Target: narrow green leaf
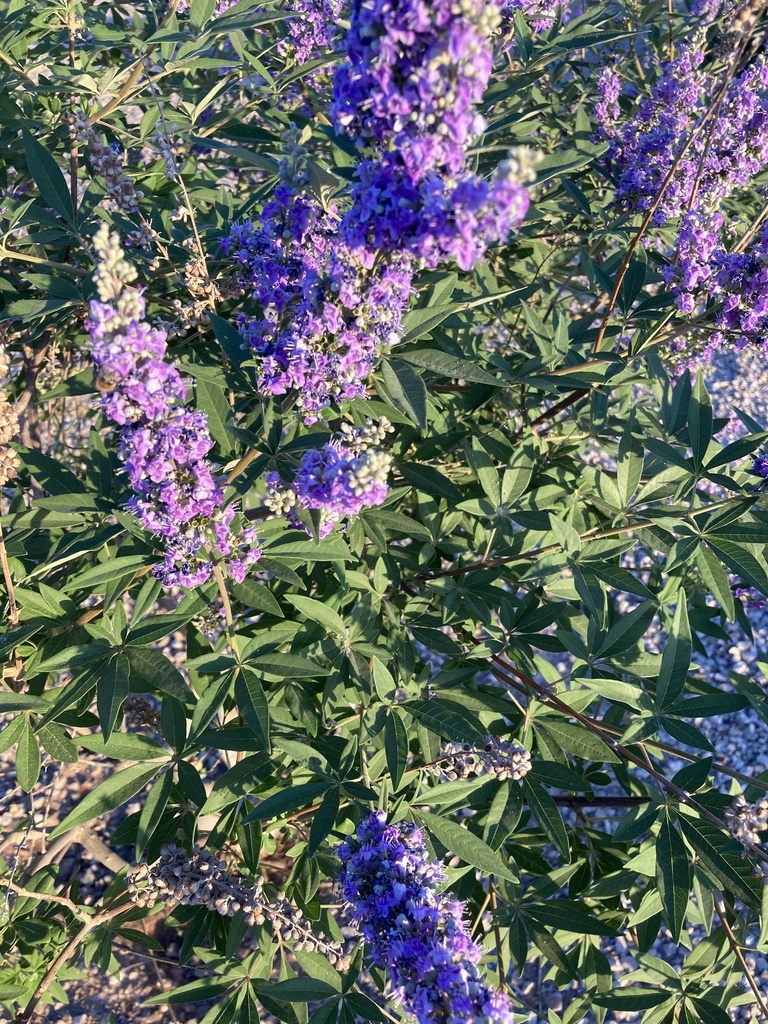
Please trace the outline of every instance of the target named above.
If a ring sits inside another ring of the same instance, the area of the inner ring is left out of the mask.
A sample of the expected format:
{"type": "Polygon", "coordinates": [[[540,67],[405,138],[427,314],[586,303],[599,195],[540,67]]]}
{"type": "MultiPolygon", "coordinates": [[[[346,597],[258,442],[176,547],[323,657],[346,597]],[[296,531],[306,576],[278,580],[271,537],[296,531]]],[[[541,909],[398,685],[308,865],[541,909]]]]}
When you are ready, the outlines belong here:
{"type": "Polygon", "coordinates": [[[304,977],[296,977],[273,985],[267,990],[269,994],[276,999],[283,1001],[303,1003],[326,999],[337,994],[337,990],[327,983],[314,978],[304,977]]]}
{"type": "Polygon", "coordinates": [[[143,789],[159,770],[159,764],[155,763],[151,767],[141,764],[131,766],[113,774],[86,795],[70,813],[49,833],[49,839],[53,839],[84,823],[109,812],[125,803],[143,789]]]}
{"type": "Polygon", "coordinates": [[[16,777],[21,788],[24,792],[29,793],[35,785],[39,777],[41,765],[41,758],[39,746],[30,721],[27,716],[18,744],[15,762],[16,777]]]}
{"type": "Polygon", "coordinates": [[[398,713],[392,709],[387,717],[385,728],[385,748],[387,767],[391,777],[393,789],[395,793],[399,788],[407,762],[409,747],[407,731],[398,713]]]}
{"type": "Polygon", "coordinates": [[[570,847],[566,829],[559,811],[553,799],[543,787],[524,778],[522,782],[524,797],[531,811],[539,825],[566,860],[570,861],[570,847]]]}
{"type": "Polygon", "coordinates": [[[315,813],[310,830],[309,840],[307,851],[308,857],[314,857],[322,844],[335,826],[340,804],[340,791],[338,787],[334,787],[326,793],[319,808],[315,813]]]}
{"type": "Polygon", "coordinates": [[[669,817],[664,815],[656,844],[656,881],[670,932],[675,943],[679,942],[685,923],[692,878],[692,872],[687,851],[684,843],[669,817]]]}
{"type": "Polygon", "coordinates": [[[100,725],[105,741],[109,739],[110,735],[122,716],[122,706],[130,691],[130,680],[131,668],[129,660],[125,654],[120,654],[107,663],[97,682],[97,703],[100,725]]]}
{"type": "Polygon", "coordinates": [[[709,395],[706,388],[704,371],[699,371],[694,384],[689,405],[688,418],[690,440],[694,462],[697,467],[701,467],[713,435],[713,414],[709,395]]]}
{"type": "Polygon", "coordinates": [[[500,855],[479,837],[453,820],[425,812],[418,812],[418,818],[426,827],[451,853],[460,858],[466,863],[477,868],[486,874],[493,875],[515,882],[519,880],[518,872],[503,860],[500,855]]]}
{"type": "Polygon", "coordinates": [[[187,722],[183,704],[175,698],[169,695],[164,695],[162,702],[160,721],[162,734],[175,753],[181,753],[185,746],[187,730],[187,722]]]}
{"type": "Polygon", "coordinates": [[[733,621],[735,614],[734,600],[727,574],[724,569],[721,562],[705,544],[699,544],[696,549],[695,560],[705,585],[713,595],[721,607],[725,610],[729,620],[733,621]]]}
{"type": "Polygon", "coordinates": [[[381,369],[386,395],[397,409],[406,416],[423,432],[427,430],[427,391],[421,375],[408,363],[397,359],[383,362],[381,369]]]}
{"type": "Polygon", "coordinates": [[[166,771],[162,777],[149,790],[139,818],[135,848],[137,862],[142,856],[148,843],[158,826],[169,800],[173,786],[173,778],[170,771],[166,771]]]}
{"type": "Polygon", "coordinates": [[[262,821],[281,816],[303,807],[313,802],[330,788],[331,782],[324,782],[320,783],[309,783],[296,786],[291,786],[269,797],[248,814],[243,822],[256,821],[262,821]]]}
{"type": "Polygon", "coordinates": [[[678,594],[678,602],[671,629],[662,656],[661,668],[657,685],[657,702],[659,710],[663,712],[669,707],[684,689],[690,665],[692,652],[692,641],[687,608],[687,600],[685,591],[681,589],[678,594]]]}
{"type": "Polygon", "coordinates": [[[235,696],[240,710],[248,726],[268,753],[271,749],[270,726],[270,715],[268,701],[258,674],[247,665],[240,668],[235,679],[235,696]]]}
{"type": "Polygon", "coordinates": [[[184,704],[196,704],[196,697],[186,683],[182,674],[161,651],[148,648],[126,648],[125,655],[130,663],[131,673],[131,688],[133,692],[159,692],[175,698],[184,704]]]}
{"type": "Polygon", "coordinates": [[[62,171],[51,154],[34,137],[27,129],[23,127],[22,134],[25,155],[30,174],[38,188],[44,201],[64,218],[70,226],[75,227],[75,222],[71,195],[62,171]]]}
{"type": "Polygon", "coordinates": [[[513,833],[519,821],[523,807],[523,797],[520,783],[508,778],[501,784],[494,797],[487,815],[484,830],[484,840],[494,851],[498,850],[507,837],[513,833]]]}

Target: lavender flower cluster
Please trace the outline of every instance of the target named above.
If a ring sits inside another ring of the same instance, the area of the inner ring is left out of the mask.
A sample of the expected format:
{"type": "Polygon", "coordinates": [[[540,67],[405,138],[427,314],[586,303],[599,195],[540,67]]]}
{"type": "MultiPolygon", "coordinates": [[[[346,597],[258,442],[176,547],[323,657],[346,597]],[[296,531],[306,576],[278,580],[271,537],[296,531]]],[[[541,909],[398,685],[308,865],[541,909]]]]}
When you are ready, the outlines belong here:
{"type": "MultiPolygon", "coordinates": [[[[724,232],[726,221],[733,223],[723,210],[723,205],[762,171],[768,158],[768,60],[760,58],[723,85],[720,77],[704,65],[704,52],[691,45],[665,66],[658,82],[625,125],[618,124],[620,84],[613,67],[602,70],[598,80],[599,100],[594,111],[601,135],[610,141],[607,159],[616,176],[616,202],[629,212],[647,212],[662,192],[651,223],[659,229],[675,218],[681,219],[670,262],[661,272],[681,311],[689,315],[711,298],[715,300],[715,329],[705,356],[728,340],[740,347],[750,342],[764,342],[768,336],[768,230],[730,252],[724,232]]],[[[718,4],[701,4],[702,14],[716,17],[718,4]]]]}
{"type": "MultiPolygon", "coordinates": [[[[290,6],[295,15],[289,19],[287,24],[288,36],[278,43],[278,51],[282,56],[291,58],[299,65],[303,65],[321,56],[328,51],[332,44],[339,18],[342,12],[343,0],[291,0],[290,6]]],[[[311,78],[306,81],[311,87],[314,83],[311,78]]]]}
{"type": "Polygon", "coordinates": [[[191,410],[185,403],[187,388],[177,368],[166,360],[166,333],[146,323],[143,291],[131,285],[137,272],[125,259],[117,236],[103,224],[93,238],[98,259],[95,277],[99,299],[91,302],[88,327],[93,343],[92,355],[105,416],[122,428],[119,453],[134,494],[127,505],[145,527],[163,541],[164,562],[153,571],[165,586],[194,586],[207,582],[213,572],[213,558],[224,561],[231,576],[240,582],[260,553],[253,528],[246,527],[239,537],[231,531],[236,508],[224,505],[224,491],[207,456],[213,446],[205,414],[191,410]]]}
{"type": "Polygon", "coordinates": [[[417,0],[375,0],[355,5],[347,40],[348,60],[335,74],[332,111],[336,128],[354,138],[364,157],[350,210],[342,221],[341,231],[357,260],[369,267],[380,252],[406,252],[421,265],[432,268],[454,258],[461,269],[470,270],[490,244],[504,239],[522,222],[530,201],[521,180],[518,160],[503,161],[490,183],[468,170],[467,147],[485,130],[485,122],[476,110],[490,76],[493,58],[490,36],[501,20],[499,2],[437,0],[428,6],[417,0]]]}
{"type": "Polygon", "coordinates": [[[312,532],[310,527],[299,518],[301,510],[317,510],[320,514],[318,530],[320,537],[325,537],[342,517],[353,517],[365,508],[382,504],[389,491],[387,480],[392,460],[390,455],[373,446],[382,442],[392,427],[384,417],[376,425],[369,418],[364,426],[353,428],[344,423],[341,436],[320,448],[305,452],[293,480],[287,483],[276,473],[268,473],[266,506],[277,514],[284,514],[292,526],[312,532]]]}
{"type": "Polygon", "coordinates": [[[486,127],[476,110],[491,71],[492,53],[489,36],[499,21],[499,4],[471,0],[459,5],[447,0],[426,5],[418,0],[357,0],[346,41],[348,60],[335,72],[332,110],[336,129],[352,136],[363,155],[349,207],[343,216],[335,205],[325,209],[307,190],[309,176],[303,136],[294,129],[285,138],[287,150],[274,199],[264,207],[260,224],[234,224],[222,247],[241,267],[242,282],[261,306],[263,317],[239,317],[240,331],[260,359],[260,385],[267,394],[295,393],[304,422],[312,423],[327,405],[365,396],[367,378],[382,356],[400,339],[403,314],[412,293],[411,279],[416,268],[455,259],[462,269],[470,269],[491,243],[504,240],[525,216],[529,200],[523,181],[531,175],[527,160],[519,155],[501,164],[490,183],[468,170],[467,148],[486,127]]]}
{"type": "Polygon", "coordinates": [[[354,836],[337,849],[343,865],[341,880],[344,895],[352,908],[355,920],[360,924],[375,965],[389,970],[396,996],[420,1024],[456,1024],[470,1020],[476,1024],[513,1024],[513,1011],[505,994],[489,989],[479,965],[483,951],[471,938],[462,903],[437,890],[444,877],[439,864],[431,861],[421,832],[413,823],[388,824],[383,810],[365,817],[354,836]]]}

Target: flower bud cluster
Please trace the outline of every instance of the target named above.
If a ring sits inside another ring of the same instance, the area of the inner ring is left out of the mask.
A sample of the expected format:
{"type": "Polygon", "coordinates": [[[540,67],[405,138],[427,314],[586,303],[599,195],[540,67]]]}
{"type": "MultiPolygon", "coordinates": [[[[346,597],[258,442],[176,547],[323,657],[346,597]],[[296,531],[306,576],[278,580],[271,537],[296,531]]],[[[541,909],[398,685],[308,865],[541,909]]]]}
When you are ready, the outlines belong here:
{"type": "Polygon", "coordinates": [[[341,943],[324,937],[281,892],[271,899],[261,878],[251,887],[244,886],[242,880],[228,873],[226,863],[204,848],[195,844],[191,857],[183,847],[172,844],[163,847],[158,861],[150,866],[144,865],[126,880],[133,891],[133,901],[143,908],[161,900],[170,909],[178,905],[191,906],[201,905],[218,914],[231,917],[241,910],[248,925],[262,926],[268,920],[281,941],[289,944],[295,949],[322,953],[338,970],[347,970],[350,962],[341,943]]]}
{"type": "Polygon", "coordinates": [[[508,779],[520,782],[531,769],[531,754],[519,743],[489,734],[483,747],[452,742],[443,743],[440,762],[434,767],[434,771],[446,780],[466,779],[472,776],[492,776],[501,781],[508,779]]]}
{"type": "Polygon", "coordinates": [[[70,133],[73,141],[87,148],[92,166],[95,172],[104,178],[108,194],[120,207],[128,212],[138,212],[138,199],[143,198],[143,192],[136,190],[131,177],[125,174],[119,144],[107,145],[103,137],[92,128],[86,115],[82,109],[78,109],[70,117],[70,133]]]}
{"type": "Polygon", "coordinates": [[[364,508],[382,504],[390,490],[387,481],[392,461],[389,454],[371,446],[385,437],[391,426],[383,417],[377,426],[369,419],[364,426],[348,429],[343,435],[318,449],[305,452],[293,480],[287,483],[276,473],[268,473],[266,507],[276,514],[284,514],[292,526],[312,532],[310,528],[298,515],[303,509],[320,511],[319,536],[325,537],[341,518],[355,516],[364,508]]]}
{"type": "Polygon", "coordinates": [[[163,540],[164,560],[153,572],[167,586],[179,585],[189,587],[205,583],[212,575],[214,554],[225,561],[230,575],[240,582],[260,553],[254,529],[247,526],[239,536],[233,533],[234,506],[224,507],[224,491],[207,456],[213,445],[205,413],[193,411],[185,404],[188,389],[176,366],[166,360],[166,333],[145,322],[145,302],[141,290],[130,286],[137,273],[125,259],[118,236],[102,225],[93,240],[98,260],[95,281],[99,298],[91,302],[88,327],[93,343],[92,357],[96,368],[96,385],[103,393],[103,411],[107,417],[122,428],[119,450],[134,495],[127,504],[146,528],[163,540]]]}
{"type": "Polygon", "coordinates": [[[472,939],[462,903],[437,890],[444,877],[440,864],[431,862],[422,833],[414,824],[404,822],[388,825],[384,811],[377,811],[362,820],[354,837],[339,846],[338,852],[342,862],[341,885],[356,921],[360,924],[374,964],[389,971],[397,1000],[421,1024],[513,1024],[513,1012],[506,995],[489,989],[479,965],[483,951],[472,939]]]}
{"type": "Polygon", "coordinates": [[[172,124],[166,129],[160,129],[151,136],[151,140],[158,150],[163,160],[165,167],[165,177],[172,181],[176,179],[178,175],[177,155],[180,149],[179,144],[173,141],[171,134],[177,126],[172,124]]]}
{"type": "Polygon", "coordinates": [[[9,443],[21,427],[14,406],[8,402],[6,384],[10,375],[10,358],[4,344],[0,343],[0,486],[4,486],[16,477],[19,463],[15,452],[9,447],[9,443]]]}
{"type": "Polygon", "coordinates": [[[726,808],[724,812],[725,823],[731,835],[739,841],[744,847],[746,855],[752,853],[761,842],[761,834],[768,829],[768,797],[764,797],[754,804],[749,804],[741,794],[734,798],[731,807],[726,808]]]}

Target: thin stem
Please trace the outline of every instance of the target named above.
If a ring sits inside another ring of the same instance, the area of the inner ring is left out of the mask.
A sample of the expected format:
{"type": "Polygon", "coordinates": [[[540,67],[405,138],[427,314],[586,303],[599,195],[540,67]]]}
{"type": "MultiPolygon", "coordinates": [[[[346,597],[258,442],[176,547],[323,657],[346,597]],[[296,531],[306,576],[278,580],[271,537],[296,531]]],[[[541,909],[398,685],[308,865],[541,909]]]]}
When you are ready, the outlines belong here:
{"type": "Polygon", "coordinates": [[[768,1021],[768,1008],[755,979],[747,963],[742,951],[742,947],[733,931],[727,918],[727,911],[722,899],[716,896],[715,903],[718,914],[732,950],[753,993],[765,1020],[768,1021]]]}
{"type": "Polygon", "coordinates": [[[216,582],[222,602],[227,630],[229,645],[236,660],[239,662],[240,658],[237,637],[235,632],[234,619],[232,608],[228,593],[224,576],[219,563],[214,562],[213,569],[213,577],[216,582]]]}
{"type": "Polygon", "coordinates": [[[540,701],[575,719],[622,757],[641,768],[664,788],[675,794],[678,798],[692,807],[703,817],[722,829],[723,822],[681,788],[658,772],[644,759],[638,756],[617,741],[599,725],[567,704],[512,665],[507,663],[498,655],[493,655],[491,660],[495,663],[494,674],[507,685],[518,687],[517,679],[529,688],[540,701]]]}
{"type": "Polygon", "coordinates": [[[78,905],[66,897],[51,893],[39,892],[26,889],[9,879],[4,879],[3,884],[18,896],[31,898],[36,900],[58,904],[64,907],[72,913],[79,919],[83,921],[92,919],[92,915],[88,914],[78,905]]]}
{"type": "Polygon", "coordinates": [[[18,606],[16,601],[15,592],[6,550],[1,523],[0,525],[0,565],[7,592],[9,607],[9,622],[12,627],[18,626],[19,616],[18,606]]]}
{"type": "MultiPolygon", "coordinates": [[[[507,989],[502,949],[501,934],[498,922],[494,917],[493,928],[496,946],[496,952],[498,964],[499,984],[500,990],[504,993],[507,989]]],[[[498,905],[496,892],[493,877],[490,877],[488,881],[489,886],[490,904],[492,913],[495,913],[498,905]]]]}

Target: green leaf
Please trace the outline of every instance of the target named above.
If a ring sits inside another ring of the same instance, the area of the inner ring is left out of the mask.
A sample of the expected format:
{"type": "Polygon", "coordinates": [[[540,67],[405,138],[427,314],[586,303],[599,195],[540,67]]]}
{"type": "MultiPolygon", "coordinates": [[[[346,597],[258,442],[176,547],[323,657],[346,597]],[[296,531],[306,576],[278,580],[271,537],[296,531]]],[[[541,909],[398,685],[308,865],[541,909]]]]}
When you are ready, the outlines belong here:
{"type": "Polygon", "coordinates": [[[524,797],[531,811],[539,825],[566,860],[570,861],[570,846],[566,830],[560,813],[553,799],[543,787],[524,778],[522,782],[524,797]]]}
{"type": "Polygon", "coordinates": [[[746,584],[753,586],[768,597],[768,571],[763,558],[735,543],[717,538],[717,543],[713,539],[707,538],[707,544],[711,549],[733,572],[737,573],[746,584]]]}
{"type": "Polygon", "coordinates": [[[460,490],[442,473],[432,466],[423,465],[414,463],[404,463],[398,467],[406,481],[419,490],[427,494],[445,498],[452,504],[458,504],[464,499],[460,490]]]}
{"type": "Polygon", "coordinates": [[[130,663],[125,654],[120,654],[107,663],[97,682],[97,703],[100,725],[105,741],[109,739],[111,733],[122,716],[122,706],[130,691],[130,663]]]}
{"type": "Polygon", "coordinates": [[[139,817],[135,848],[137,861],[141,858],[149,841],[159,825],[173,789],[173,778],[170,771],[166,771],[164,775],[150,789],[139,817]]]}
{"type": "Polygon", "coordinates": [[[434,698],[430,700],[413,700],[404,702],[400,707],[422,724],[445,739],[455,742],[466,742],[482,744],[484,737],[474,720],[456,708],[455,703],[434,698]]]}
{"type": "Polygon", "coordinates": [[[468,381],[498,387],[506,386],[507,382],[499,379],[484,370],[475,363],[438,350],[420,350],[412,352],[404,351],[400,353],[403,360],[431,371],[443,377],[468,381]]]}
{"type": "Polygon", "coordinates": [[[187,722],[183,704],[171,695],[165,695],[162,702],[160,721],[162,734],[175,753],[180,754],[183,750],[185,745],[187,732],[187,722]]]}
{"type": "Polygon", "coordinates": [[[681,814],[678,819],[681,833],[699,858],[703,866],[746,904],[752,907],[759,907],[762,885],[753,877],[749,866],[737,853],[729,857],[723,852],[723,848],[728,839],[721,830],[706,822],[691,819],[681,814]]]}
{"type": "Polygon", "coordinates": [[[303,614],[311,620],[320,623],[330,633],[345,636],[347,631],[347,626],[339,614],[323,603],[315,599],[299,595],[287,595],[287,599],[303,614]]]}
{"type": "Polygon", "coordinates": [[[35,735],[29,718],[27,718],[18,743],[15,762],[16,777],[22,790],[27,793],[31,792],[39,777],[41,766],[41,757],[37,739],[35,735]]]}
{"type": "Polygon", "coordinates": [[[634,416],[630,416],[629,420],[624,427],[624,431],[619,445],[617,463],[617,485],[623,509],[627,507],[639,484],[643,468],[643,450],[642,446],[633,435],[634,416]]]}
{"type": "Polygon", "coordinates": [[[400,716],[396,711],[392,710],[387,716],[385,728],[385,749],[387,766],[392,782],[393,789],[395,793],[399,788],[407,762],[409,747],[407,731],[400,716]]]}
{"type": "Polygon", "coordinates": [[[136,692],[159,692],[175,698],[185,704],[195,704],[197,699],[186,683],[181,673],[161,651],[148,648],[126,648],[125,655],[130,663],[131,673],[131,691],[136,692]]]}
{"type": "Polygon", "coordinates": [[[45,711],[49,709],[50,703],[44,697],[12,692],[2,692],[0,695],[0,714],[4,714],[8,712],[23,711],[45,711]]]}
{"type": "Polygon", "coordinates": [[[713,417],[710,399],[706,388],[704,371],[699,371],[693,388],[689,405],[688,420],[691,446],[695,465],[701,468],[713,435],[713,417]]]}
{"type": "Polygon", "coordinates": [[[535,729],[541,729],[554,739],[560,746],[581,758],[594,761],[619,763],[621,759],[611,748],[607,743],[581,725],[572,724],[552,717],[535,719],[535,729]]]}
{"type": "Polygon", "coordinates": [[[692,872],[687,851],[684,843],[669,817],[665,815],[662,820],[660,829],[655,846],[656,852],[656,880],[670,932],[675,943],[679,942],[685,923],[692,878],[692,872]]]}
{"type": "Polygon", "coordinates": [[[640,638],[644,635],[648,626],[656,611],[656,602],[646,601],[639,605],[627,614],[620,617],[618,621],[612,626],[596,654],[602,658],[608,658],[624,652],[635,646],[640,638]]]}
{"type": "Polygon", "coordinates": [[[696,564],[701,574],[703,582],[732,621],[735,616],[735,608],[733,596],[727,574],[723,568],[722,563],[705,544],[699,544],[696,549],[695,556],[696,564]]]}
{"type": "Polygon", "coordinates": [[[304,977],[296,977],[270,986],[268,990],[269,995],[279,1000],[302,1003],[325,999],[336,995],[338,990],[327,983],[314,978],[304,977]]]}
{"type": "Polygon", "coordinates": [[[661,668],[657,685],[657,701],[659,710],[664,711],[673,703],[685,687],[692,654],[692,638],[689,624],[685,591],[681,589],[678,593],[678,602],[671,629],[662,656],[661,668]]]}
{"type": "Polygon", "coordinates": [[[93,733],[77,736],[77,744],[82,748],[116,760],[133,761],[143,761],[168,757],[169,753],[163,745],[147,736],[136,733],[113,732],[107,742],[100,733],[93,733]]]}
{"type": "Polygon", "coordinates": [[[652,1008],[668,1001],[672,1002],[669,992],[659,989],[643,989],[633,985],[625,988],[615,988],[608,992],[591,993],[592,1002],[600,1006],[617,1011],[626,1012],[638,1011],[652,1008]]]}
{"type": "Polygon", "coordinates": [[[340,804],[340,791],[338,787],[334,787],[325,794],[319,808],[315,813],[310,830],[309,840],[307,851],[308,857],[314,857],[322,844],[335,826],[340,804]]]}
{"type": "Polygon", "coordinates": [[[277,559],[296,559],[303,562],[326,561],[356,561],[343,539],[338,536],[332,536],[318,542],[310,538],[302,539],[297,539],[293,530],[265,547],[265,553],[277,559]]]}
{"type": "Polygon", "coordinates": [[[691,998],[690,1001],[693,1007],[695,1007],[697,1024],[731,1024],[731,1017],[722,1007],[711,1001],[704,998],[691,998]]]}
{"type": "Polygon", "coordinates": [[[75,221],[71,195],[62,171],[51,154],[41,145],[27,129],[23,127],[22,134],[25,155],[30,174],[38,188],[44,201],[61,215],[71,227],[75,227],[75,221]]]}
{"type": "Polygon", "coordinates": [[[500,855],[479,837],[454,821],[430,813],[413,811],[418,818],[435,837],[453,854],[486,874],[495,875],[513,882],[519,881],[519,875],[515,869],[507,865],[500,855]]]}
{"type": "Polygon", "coordinates": [[[224,455],[228,455],[234,451],[234,446],[232,436],[225,426],[231,421],[232,412],[224,390],[216,385],[198,376],[195,383],[195,395],[196,407],[206,413],[211,436],[215,439],[224,455]]]}
{"type": "Polygon", "coordinates": [[[235,696],[240,710],[248,726],[267,752],[271,750],[269,703],[258,675],[249,665],[239,667],[235,680],[235,696]]]}
{"type": "Polygon", "coordinates": [[[487,815],[484,830],[484,839],[492,850],[498,850],[507,837],[513,833],[519,821],[523,807],[523,797],[520,783],[507,778],[499,787],[494,797],[487,815]]]}
{"type": "Polygon", "coordinates": [[[148,555],[128,555],[113,558],[101,563],[66,581],[62,587],[63,591],[76,590],[89,590],[93,593],[104,593],[104,587],[118,577],[132,573],[147,566],[148,555]]]}
{"type": "Polygon", "coordinates": [[[53,839],[84,823],[109,812],[125,803],[142,790],[158,771],[160,766],[156,763],[149,767],[145,765],[134,765],[117,772],[109,777],[88,793],[68,815],[49,833],[49,839],[53,839]]]}
{"type": "Polygon", "coordinates": [[[330,674],[330,669],[321,666],[308,658],[293,654],[274,652],[267,654],[251,656],[246,659],[247,666],[260,673],[279,677],[283,679],[294,678],[316,678],[330,674]]]}
{"type": "Polygon", "coordinates": [[[381,371],[387,395],[397,410],[406,416],[424,433],[427,428],[427,393],[422,376],[407,363],[400,360],[382,362],[381,371]]]}
{"type": "Polygon", "coordinates": [[[331,785],[330,781],[320,783],[309,783],[290,787],[270,796],[249,813],[243,822],[258,821],[263,821],[286,814],[310,804],[327,791],[331,785]]]}

